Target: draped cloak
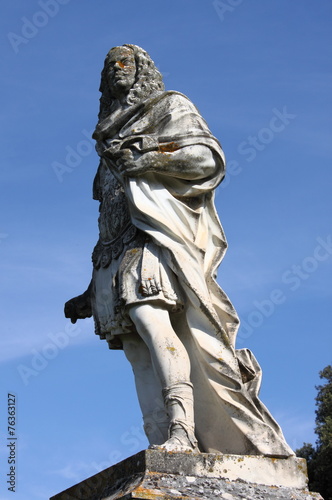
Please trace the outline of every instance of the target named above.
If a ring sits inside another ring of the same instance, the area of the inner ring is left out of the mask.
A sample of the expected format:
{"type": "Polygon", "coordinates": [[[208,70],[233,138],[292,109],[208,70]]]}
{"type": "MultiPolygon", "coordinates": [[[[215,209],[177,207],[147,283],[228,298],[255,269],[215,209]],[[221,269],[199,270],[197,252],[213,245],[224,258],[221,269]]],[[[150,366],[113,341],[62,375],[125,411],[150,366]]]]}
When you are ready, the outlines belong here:
{"type": "MultiPolygon", "coordinates": [[[[191,379],[194,389],[195,432],[201,451],[286,457],[294,454],[285,441],[280,428],[258,397],[261,378],[261,370],[253,354],[247,349],[235,350],[235,340],[239,322],[236,312],[228,298],[216,281],[216,271],[226,251],[227,244],[214,204],[214,191],[223,178],[225,161],[221,147],[196,108],[187,97],[177,92],[170,91],[160,93],[128,109],[108,128],[106,137],[97,127],[94,137],[98,140],[98,151],[102,158],[104,149],[130,149],[141,154],[151,151],[157,151],[165,156],[185,146],[200,145],[208,147],[213,153],[217,165],[215,173],[199,180],[190,174],[190,165],[185,166],[185,175],[171,173],[164,169],[159,173],[157,169],[135,176],[123,176],[112,161],[103,159],[122,186],[125,193],[132,225],[145,234],[158,248],[180,285],[184,301],[184,311],[172,318],[174,328],[187,350],[191,365],[191,379]]],[[[147,279],[155,279],[152,274],[147,279]]]]}

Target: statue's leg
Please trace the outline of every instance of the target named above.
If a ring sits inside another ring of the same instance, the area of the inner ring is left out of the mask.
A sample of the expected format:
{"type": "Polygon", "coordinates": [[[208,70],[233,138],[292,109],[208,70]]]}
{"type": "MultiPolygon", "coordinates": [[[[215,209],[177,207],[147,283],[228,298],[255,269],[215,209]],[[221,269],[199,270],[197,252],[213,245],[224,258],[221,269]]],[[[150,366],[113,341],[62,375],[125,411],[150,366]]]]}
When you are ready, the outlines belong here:
{"type": "Polygon", "coordinates": [[[150,445],[158,445],[164,443],[168,435],[169,419],[164,407],[161,383],[155,375],[152,365],[150,353],[144,341],[136,334],[128,334],[121,336],[124,352],[133,369],[137,394],[143,417],[144,429],[146,435],[149,441],[150,445]]]}
{"type": "Polygon", "coordinates": [[[160,381],[163,388],[171,385],[180,381],[190,381],[190,361],[186,349],[176,334],[172,326],[169,315],[167,310],[149,303],[145,303],[132,306],[129,310],[129,314],[140,336],[147,346],[151,356],[152,364],[156,374],[160,381]]]}
{"type": "Polygon", "coordinates": [[[170,451],[184,451],[196,449],[196,440],[194,432],[193,391],[190,379],[190,362],[186,349],[178,337],[172,326],[169,313],[166,309],[147,303],[132,306],[129,311],[130,316],[140,336],[148,348],[155,376],[160,382],[163,394],[165,408],[169,416],[169,439],[161,446],[170,451]]]}

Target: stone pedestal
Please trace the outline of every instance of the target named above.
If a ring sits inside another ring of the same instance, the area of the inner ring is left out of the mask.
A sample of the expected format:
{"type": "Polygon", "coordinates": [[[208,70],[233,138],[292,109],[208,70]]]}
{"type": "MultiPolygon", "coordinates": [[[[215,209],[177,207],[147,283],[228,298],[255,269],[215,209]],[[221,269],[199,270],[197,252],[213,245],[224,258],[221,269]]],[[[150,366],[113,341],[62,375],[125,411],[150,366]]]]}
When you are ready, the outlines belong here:
{"type": "Polygon", "coordinates": [[[97,474],[54,496],[49,500],[101,500],[158,499],[162,500],[183,499],[191,499],[210,500],[218,498],[227,500],[238,499],[255,500],[259,499],[270,500],[298,500],[323,499],[319,494],[309,492],[307,488],[306,460],[300,458],[276,459],[257,456],[247,456],[195,453],[172,453],[156,450],[145,450],[97,474]]]}

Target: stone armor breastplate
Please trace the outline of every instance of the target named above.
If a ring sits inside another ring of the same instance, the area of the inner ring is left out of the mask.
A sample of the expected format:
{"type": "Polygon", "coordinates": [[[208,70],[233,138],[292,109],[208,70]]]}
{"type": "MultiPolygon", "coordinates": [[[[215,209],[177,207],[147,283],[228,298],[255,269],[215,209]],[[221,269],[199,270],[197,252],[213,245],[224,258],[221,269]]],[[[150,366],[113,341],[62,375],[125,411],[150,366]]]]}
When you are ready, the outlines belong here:
{"type": "Polygon", "coordinates": [[[130,242],[135,236],[137,232],[136,228],[131,222],[127,202],[123,188],[111,172],[103,163],[99,168],[94,185],[94,197],[99,199],[100,203],[100,213],[98,221],[99,231],[99,240],[93,252],[92,258],[95,268],[103,267],[107,267],[112,259],[116,258],[122,253],[124,246],[130,242]]]}

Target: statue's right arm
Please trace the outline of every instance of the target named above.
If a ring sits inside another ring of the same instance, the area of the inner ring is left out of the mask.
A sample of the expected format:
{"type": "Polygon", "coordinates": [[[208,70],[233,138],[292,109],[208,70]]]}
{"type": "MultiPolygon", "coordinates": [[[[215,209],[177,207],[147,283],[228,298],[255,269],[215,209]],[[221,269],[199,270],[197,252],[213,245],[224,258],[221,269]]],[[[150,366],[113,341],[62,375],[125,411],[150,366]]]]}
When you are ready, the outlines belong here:
{"type": "Polygon", "coordinates": [[[91,300],[91,293],[92,281],[91,281],[86,291],[82,294],[78,296],[71,299],[65,303],[64,310],[65,317],[70,319],[72,323],[76,323],[77,319],[81,319],[88,318],[92,316],[91,300]]]}
{"type": "Polygon", "coordinates": [[[213,153],[211,149],[204,145],[197,144],[189,146],[182,147],[169,152],[161,151],[153,151],[145,153],[135,159],[132,152],[128,149],[121,150],[115,155],[117,168],[122,174],[133,177],[142,175],[148,172],[159,172],[171,176],[189,180],[203,179],[215,174],[218,171],[224,172],[224,164],[221,158],[213,153]]]}

